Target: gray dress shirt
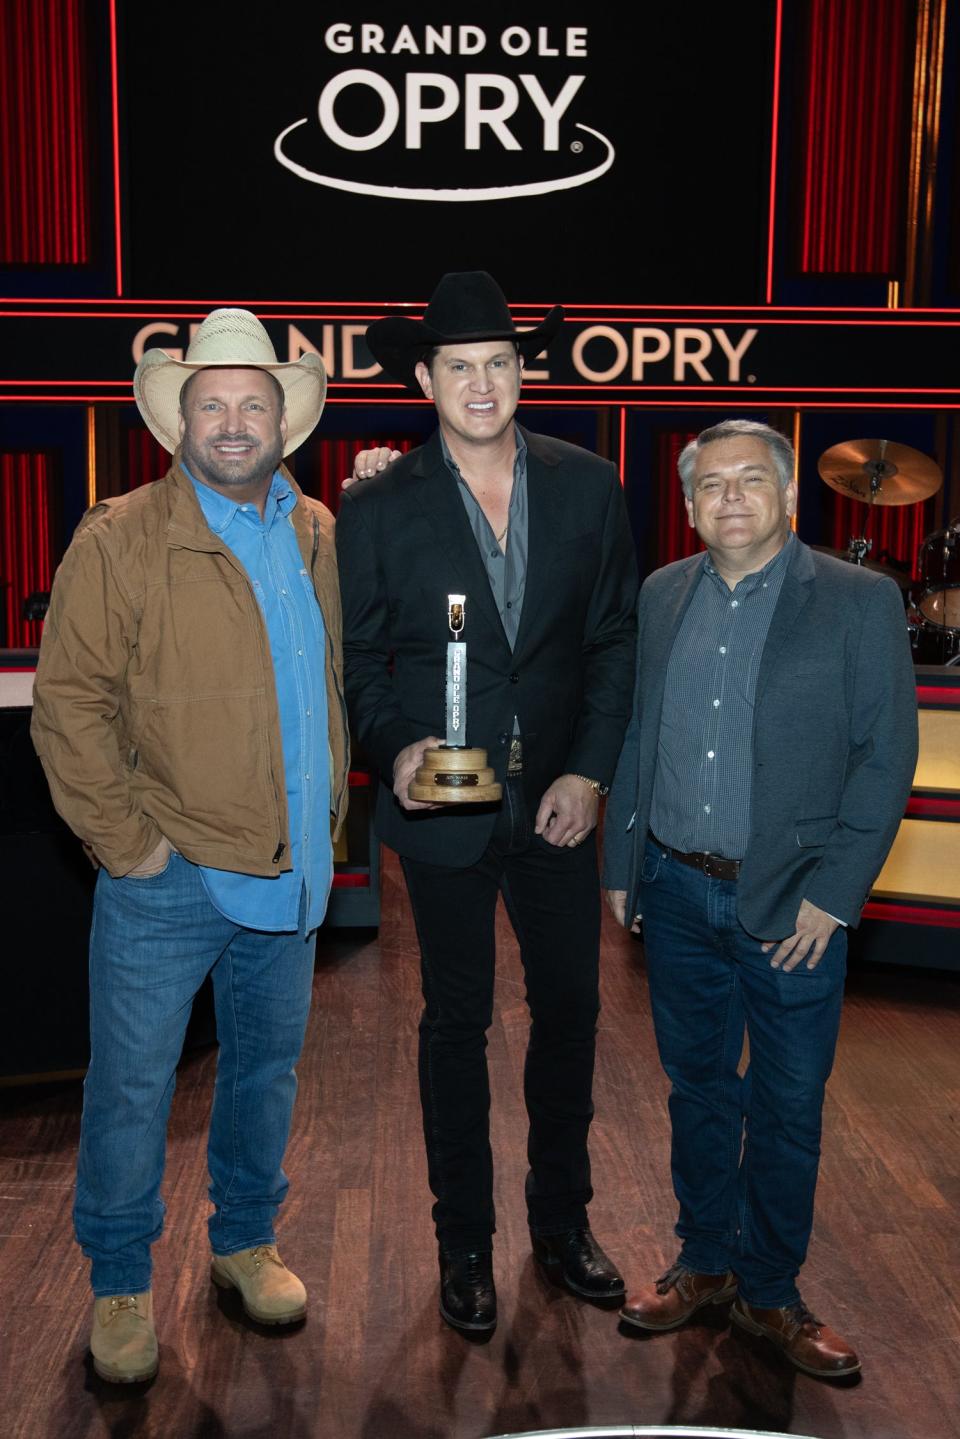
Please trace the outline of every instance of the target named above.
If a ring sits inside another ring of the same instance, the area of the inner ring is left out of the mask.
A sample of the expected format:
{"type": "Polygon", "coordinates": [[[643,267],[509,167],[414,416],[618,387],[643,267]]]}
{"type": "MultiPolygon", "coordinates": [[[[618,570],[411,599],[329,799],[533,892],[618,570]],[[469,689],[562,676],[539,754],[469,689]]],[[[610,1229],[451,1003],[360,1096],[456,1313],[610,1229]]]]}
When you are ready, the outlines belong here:
{"type": "MultiPolygon", "coordinates": [[[[482,509],[462,475],[448,448],[441,429],[440,440],[446,465],[457,480],[459,492],[475,537],[510,648],[514,648],[520,625],[528,557],[527,456],[527,447],[519,429],[515,429],[516,451],[505,548],[501,549],[500,544],[482,509]]],[[[520,735],[518,719],[514,715],[513,734],[520,735]]]]}
{"type": "Polygon", "coordinates": [[[516,452],[505,549],[501,547],[482,509],[462,475],[448,448],[442,432],[440,438],[445,463],[458,482],[458,489],[483,561],[494,598],[511,650],[515,644],[519,628],[525,584],[528,553],[527,446],[520,432],[516,428],[516,452]]]}
{"type": "Polygon", "coordinates": [[[746,852],[750,836],[753,757],[753,714],[759,663],[787,568],[793,534],[761,571],[745,577],[731,591],[705,555],[700,578],[675,640],[667,669],[649,828],[663,844],[684,852],[707,852],[739,861],[746,852]]]}

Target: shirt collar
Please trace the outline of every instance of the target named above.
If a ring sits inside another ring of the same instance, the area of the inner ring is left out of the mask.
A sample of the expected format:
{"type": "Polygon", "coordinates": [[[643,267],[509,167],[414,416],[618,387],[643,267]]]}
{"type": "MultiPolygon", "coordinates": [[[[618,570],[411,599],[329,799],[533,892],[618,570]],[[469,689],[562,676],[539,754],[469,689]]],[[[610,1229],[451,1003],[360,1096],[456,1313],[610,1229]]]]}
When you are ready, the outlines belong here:
{"type": "MultiPolygon", "coordinates": [[[[215,534],[222,535],[238,515],[250,513],[250,507],[241,505],[204,483],[196,479],[185,464],[181,462],[184,471],[192,482],[205,519],[209,527],[215,534]]],[[[281,475],[280,471],[276,471],[272,479],[262,523],[264,528],[270,528],[277,514],[285,516],[296,506],[296,496],[289,482],[281,475]]],[[[253,517],[260,524],[260,517],[254,508],[253,517]]]]}
{"type": "MultiPolygon", "coordinates": [[[[779,567],[786,565],[795,537],[792,530],[788,530],[786,541],[779,551],[760,570],[744,576],[734,588],[744,585],[748,590],[762,583],[769,583],[770,576],[779,571],[779,567]]],[[[709,552],[704,555],[704,571],[726,588],[726,583],[711,562],[709,552]]]]}
{"type": "MultiPolygon", "coordinates": [[[[527,454],[527,446],[520,428],[515,423],[514,427],[516,450],[514,469],[515,474],[526,464],[527,454]]],[[[451,453],[444,436],[442,427],[438,431],[445,464],[458,481],[465,483],[458,465],[451,453]]]]}

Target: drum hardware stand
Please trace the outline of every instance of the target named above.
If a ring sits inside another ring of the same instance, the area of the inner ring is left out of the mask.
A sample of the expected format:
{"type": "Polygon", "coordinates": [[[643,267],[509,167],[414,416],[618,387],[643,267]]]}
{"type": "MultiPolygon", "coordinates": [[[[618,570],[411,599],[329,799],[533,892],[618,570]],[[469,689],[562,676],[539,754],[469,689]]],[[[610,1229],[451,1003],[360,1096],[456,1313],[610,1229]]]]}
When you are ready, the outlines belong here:
{"type": "Polygon", "coordinates": [[[878,454],[875,459],[866,461],[862,467],[869,480],[868,513],[863,535],[855,538],[851,537],[848,543],[848,557],[851,562],[862,566],[873,547],[873,539],[866,539],[866,531],[870,526],[874,505],[879,501],[884,480],[898,473],[897,466],[888,462],[885,457],[888,442],[884,439],[878,441],[878,454]]]}
{"type": "Polygon", "coordinates": [[[851,537],[848,542],[847,557],[850,562],[862,566],[873,547],[873,540],[862,536],[857,538],[851,537]]]}

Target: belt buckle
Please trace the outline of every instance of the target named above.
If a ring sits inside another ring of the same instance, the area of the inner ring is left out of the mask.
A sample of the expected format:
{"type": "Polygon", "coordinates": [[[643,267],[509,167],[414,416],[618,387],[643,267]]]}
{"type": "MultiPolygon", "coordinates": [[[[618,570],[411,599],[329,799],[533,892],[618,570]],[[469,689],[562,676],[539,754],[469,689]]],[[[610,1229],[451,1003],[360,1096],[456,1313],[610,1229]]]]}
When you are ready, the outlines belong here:
{"type": "Polygon", "coordinates": [[[712,853],[706,852],[703,856],[702,864],[703,872],[707,878],[722,878],[722,875],[714,868],[714,864],[718,861],[722,866],[723,862],[721,857],[713,855],[712,853]]]}

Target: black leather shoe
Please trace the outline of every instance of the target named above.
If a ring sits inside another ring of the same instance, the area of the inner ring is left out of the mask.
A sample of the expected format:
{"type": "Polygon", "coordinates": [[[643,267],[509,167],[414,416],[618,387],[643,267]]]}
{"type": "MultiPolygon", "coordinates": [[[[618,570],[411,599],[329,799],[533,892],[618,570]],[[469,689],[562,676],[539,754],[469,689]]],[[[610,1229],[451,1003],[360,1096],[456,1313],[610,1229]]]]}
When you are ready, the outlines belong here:
{"type": "Polygon", "coordinates": [[[625,1288],[623,1277],[598,1244],[589,1228],[584,1227],[546,1236],[531,1234],[534,1255],[538,1262],[553,1275],[557,1272],[568,1289],[577,1294],[592,1299],[616,1299],[624,1296],[625,1288]]]}
{"type": "Polygon", "coordinates": [[[459,1330],[478,1332],[493,1330],[497,1323],[496,1296],[492,1268],[492,1254],[488,1252],[477,1252],[451,1258],[440,1253],[440,1313],[447,1323],[459,1330]]]}

